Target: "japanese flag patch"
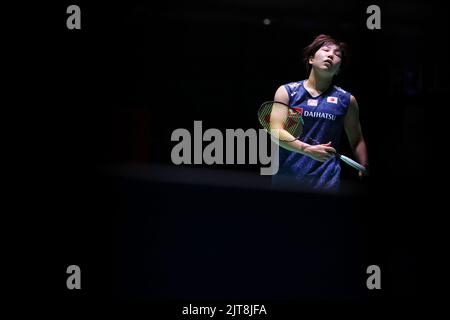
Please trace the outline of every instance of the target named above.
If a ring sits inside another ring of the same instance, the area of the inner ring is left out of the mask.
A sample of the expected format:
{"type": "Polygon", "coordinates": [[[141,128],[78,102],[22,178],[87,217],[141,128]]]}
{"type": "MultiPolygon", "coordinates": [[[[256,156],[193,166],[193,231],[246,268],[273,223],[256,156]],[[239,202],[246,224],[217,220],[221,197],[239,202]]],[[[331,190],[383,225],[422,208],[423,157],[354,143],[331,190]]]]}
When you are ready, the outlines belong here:
{"type": "Polygon", "coordinates": [[[329,96],[331,97],[327,97],[327,101],[328,103],[332,103],[337,104],[338,100],[338,99],[339,98],[335,97],[329,96]]]}

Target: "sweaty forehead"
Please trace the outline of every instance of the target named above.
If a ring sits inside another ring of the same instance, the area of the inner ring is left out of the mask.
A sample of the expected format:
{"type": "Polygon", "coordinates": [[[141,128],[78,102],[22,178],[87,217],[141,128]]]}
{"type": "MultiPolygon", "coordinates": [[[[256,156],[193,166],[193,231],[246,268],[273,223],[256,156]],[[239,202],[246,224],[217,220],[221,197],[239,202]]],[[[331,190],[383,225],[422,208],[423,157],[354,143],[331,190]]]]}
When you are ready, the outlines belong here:
{"type": "Polygon", "coordinates": [[[328,43],[323,44],[321,48],[325,48],[325,47],[330,49],[333,50],[340,50],[340,47],[337,45],[333,43],[330,42],[328,43]]]}

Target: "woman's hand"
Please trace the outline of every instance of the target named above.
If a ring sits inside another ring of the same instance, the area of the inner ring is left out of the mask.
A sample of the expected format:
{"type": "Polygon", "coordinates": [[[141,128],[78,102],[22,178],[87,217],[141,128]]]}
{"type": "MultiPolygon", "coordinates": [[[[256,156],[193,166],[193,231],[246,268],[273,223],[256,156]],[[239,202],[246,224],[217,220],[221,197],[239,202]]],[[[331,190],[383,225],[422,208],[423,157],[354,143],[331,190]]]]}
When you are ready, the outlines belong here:
{"type": "Polygon", "coordinates": [[[317,161],[324,162],[335,156],[336,150],[332,147],[331,146],[331,142],[330,142],[326,144],[312,145],[307,146],[304,150],[305,154],[317,161]]]}
{"type": "MultiPolygon", "coordinates": [[[[359,179],[362,180],[369,175],[367,174],[366,174],[361,171],[359,171],[358,174],[359,179]]],[[[368,165],[367,163],[363,166],[367,169],[368,169],[368,165]]]]}

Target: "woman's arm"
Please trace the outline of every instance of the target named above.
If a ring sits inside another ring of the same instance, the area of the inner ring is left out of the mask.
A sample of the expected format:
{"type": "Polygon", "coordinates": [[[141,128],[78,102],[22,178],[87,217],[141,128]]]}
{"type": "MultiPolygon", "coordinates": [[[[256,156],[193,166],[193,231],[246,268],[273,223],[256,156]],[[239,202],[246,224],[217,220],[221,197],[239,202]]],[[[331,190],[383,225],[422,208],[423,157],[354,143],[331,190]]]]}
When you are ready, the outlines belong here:
{"type": "MultiPolygon", "coordinates": [[[[356,100],[353,94],[350,99],[350,103],[349,108],[344,120],[344,126],[350,145],[355,156],[357,161],[365,167],[368,168],[369,163],[368,160],[368,156],[366,144],[363,136],[359,119],[359,108],[356,100]]],[[[359,171],[359,176],[363,176],[363,173],[359,171]]]]}

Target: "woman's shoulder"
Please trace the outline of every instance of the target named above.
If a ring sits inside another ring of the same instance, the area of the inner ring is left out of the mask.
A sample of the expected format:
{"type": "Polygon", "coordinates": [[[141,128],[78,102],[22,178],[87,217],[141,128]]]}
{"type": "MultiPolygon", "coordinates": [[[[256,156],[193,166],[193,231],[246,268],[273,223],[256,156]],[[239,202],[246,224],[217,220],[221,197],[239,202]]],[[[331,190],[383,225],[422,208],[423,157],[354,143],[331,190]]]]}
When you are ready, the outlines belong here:
{"type": "Polygon", "coordinates": [[[348,107],[350,105],[351,97],[351,93],[347,91],[336,85],[335,86],[334,84],[332,89],[327,96],[328,96],[327,101],[330,101],[334,103],[339,103],[340,101],[344,107],[348,107]]]}
{"type": "Polygon", "coordinates": [[[346,103],[350,102],[350,99],[352,95],[349,91],[345,90],[342,88],[336,85],[333,85],[333,87],[330,93],[331,95],[335,95],[338,96],[345,101],[346,101],[346,103]]]}
{"type": "Polygon", "coordinates": [[[292,89],[295,89],[303,85],[304,80],[300,80],[298,81],[289,82],[283,85],[286,86],[287,86],[292,89]]]}
{"type": "Polygon", "coordinates": [[[304,79],[299,81],[295,81],[286,83],[281,86],[284,87],[289,94],[291,94],[300,90],[303,86],[304,79]]]}
{"type": "Polygon", "coordinates": [[[336,85],[333,85],[334,90],[335,90],[341,93],[345,94],[349,94],[351,93],[347,91],[340,87],[336,85]]]}

